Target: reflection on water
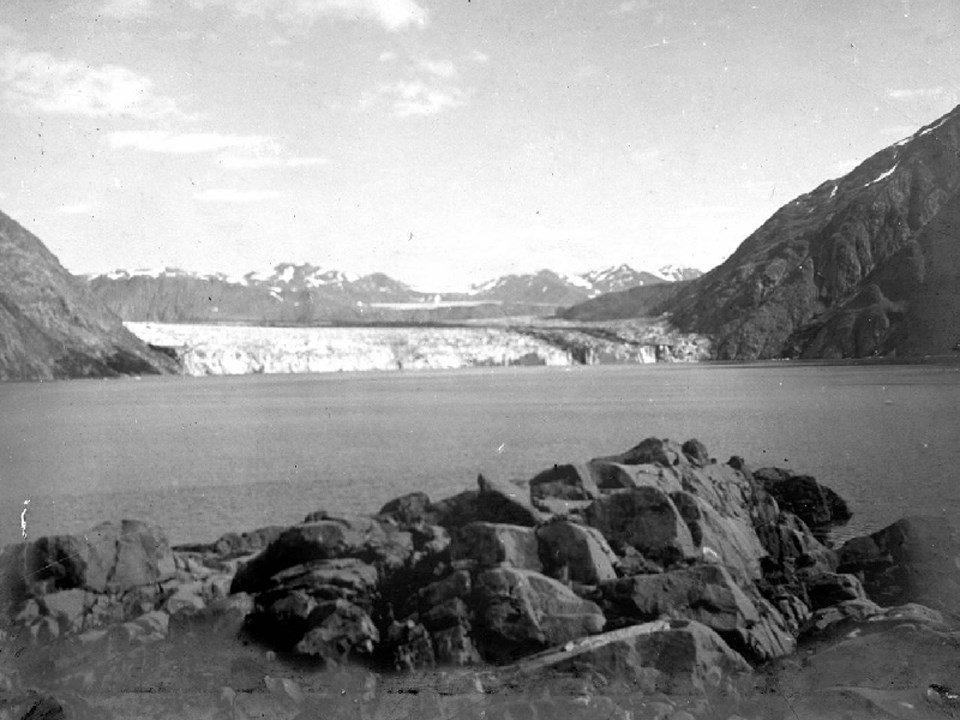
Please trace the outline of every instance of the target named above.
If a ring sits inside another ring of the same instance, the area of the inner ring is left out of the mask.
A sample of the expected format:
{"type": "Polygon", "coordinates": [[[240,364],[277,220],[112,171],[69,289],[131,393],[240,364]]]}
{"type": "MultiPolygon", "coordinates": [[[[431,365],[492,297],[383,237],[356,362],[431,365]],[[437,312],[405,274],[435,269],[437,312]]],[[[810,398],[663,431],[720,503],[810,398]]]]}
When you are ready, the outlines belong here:
{"type": "Polygon", "coordinates": [[[721,463],[737,453],[754,466],[778,465],[814,475],[849,500],[855,516],[840,538],[876,528],[908,513],[958,514],[960,492],[952,476],[960,460],[960,371],[950,366],[839,366],[784,363],[752,366],[675,366],[494,369],[442,372],[87,381],[0,385],[0,543],[17,541],[25,499],[29,535],[81,531],[102,520],[133,517],[161,524],[176,542],[213,539],[223,532],[297,521],[314,509],[372,512],[393,496],[418,489],[438,498],[474,485],[478,470],[500,477],[529,477],[547,465],[621,451],[647,436],[701,439],[721,463]]]}

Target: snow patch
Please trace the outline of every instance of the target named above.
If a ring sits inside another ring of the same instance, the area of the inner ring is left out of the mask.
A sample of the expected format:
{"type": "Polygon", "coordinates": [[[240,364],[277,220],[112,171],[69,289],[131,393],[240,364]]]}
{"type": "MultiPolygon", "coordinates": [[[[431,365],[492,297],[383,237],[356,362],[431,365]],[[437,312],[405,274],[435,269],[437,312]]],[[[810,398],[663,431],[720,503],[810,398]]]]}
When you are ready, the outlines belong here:
{"type": "Polygon", "coordinates": [[[570,275],[560,274],[559,277],[565,282],[575,287],[588,290],[593,289],[593,283],[584,277],[579,275],[570,275]]]}
{"type": "Polygon", "coordinates": [[[942,126],[949,118],[945,117],[931,125],[921,130],[912,137],[918,138],[923,136],[942,126]]]}
{"type": "Polygon", "coordinates": [[[893,173],[898,167],[899,163],[897,163],[887,171],[882,173],[871,181],[865,184],[864,187],[868,187],[878,182],[879,182],[893,174],[893,173]]]}

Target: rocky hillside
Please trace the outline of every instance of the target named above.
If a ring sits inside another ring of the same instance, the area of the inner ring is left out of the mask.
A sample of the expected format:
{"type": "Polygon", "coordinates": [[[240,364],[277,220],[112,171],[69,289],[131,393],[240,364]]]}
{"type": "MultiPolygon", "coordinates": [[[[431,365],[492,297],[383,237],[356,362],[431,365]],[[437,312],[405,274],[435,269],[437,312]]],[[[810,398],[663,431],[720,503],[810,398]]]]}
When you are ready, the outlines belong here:
{"type": "MultiPolygon", "coordinates": [[[[877,356],[942,355],[957,351],[960,340],[960,111],[960,107],[910,137],[873,155],[844,177],[828,181],[784,206],[742,243],[727,261],[655,308],[653,312],[669,311],[679,329],[713,336],[718,359],[798,358],[852,358],[877,356]]],[[[615,308],[620,317],[630,309],[622,303],[615,308]]]]}
{"type": "Polygon", "coordinates": [[[235,279],[222,274],[200,275],[176,269],[123,271],[88,278],[92,292],[126,321],[167,322],[241,322],[255,324],[312,324],[320,322],[433,322],[536,314],[549,315],[562,308],[601,294],[632,287],[671,283],[674,279],[700,274],[696,269],[665,266],[656,273],[635,270],[626,265],[570,276],[543,269],[536,273],[503,276],[472,287],[468,293],[445,293],[421,292],[380,272],[358,277],[308,264],[281,263],[269,273],[248,273],[235,279]]]}
{"type": "Polygon", "coordinates": [[[6,215],[0,212],[0,380],[109,376],[174,371],[175,365],[169,358],[151,350],[123,327],[119,319],[91,294],[83,281],[70,275],[40,240],[6,215]]]}
{"type": "Polygon", "coordinates": [[[626,290],[604,294],[563,310],[558,315],[564,319],[582,321],[611,320],[638,317],[650,317],[658,314],[660,306],[686,288],[690,281],[679,281],[668,283],[661,283],[630,288],[626,290]]]}

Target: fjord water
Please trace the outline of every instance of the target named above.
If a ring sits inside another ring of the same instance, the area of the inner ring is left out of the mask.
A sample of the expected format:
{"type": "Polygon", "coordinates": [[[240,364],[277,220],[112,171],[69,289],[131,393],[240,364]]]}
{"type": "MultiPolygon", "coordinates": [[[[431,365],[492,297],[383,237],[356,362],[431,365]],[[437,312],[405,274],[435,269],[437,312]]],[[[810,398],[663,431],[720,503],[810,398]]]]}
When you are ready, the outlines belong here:
{"type": "Polygon", "coordinates": [[[440,498],[475,486],[478,471],[501,479],[526,478],[548,466],[622,451],[645,437],[700,438],[720,463],[738,453],[754,467],[774,465],[813,475],[849,500],[855,517],[840,537],[874,530],[908,513],[928,513],[956,517],[960,511],[960,369],[953,365],[843,365],[779,363],[751,365],[677,365],[552,368],[494,368],[477,370],[187,378],[0,384],[0,543],[19,541],[24,507],[28,539],[46,534],[83,531],[106,519],[137,518],[162,525],[174,542],[213,540],[224,532],[299,521],[312,510],[374,513],[387,499],[416,489],[440,498]]]}

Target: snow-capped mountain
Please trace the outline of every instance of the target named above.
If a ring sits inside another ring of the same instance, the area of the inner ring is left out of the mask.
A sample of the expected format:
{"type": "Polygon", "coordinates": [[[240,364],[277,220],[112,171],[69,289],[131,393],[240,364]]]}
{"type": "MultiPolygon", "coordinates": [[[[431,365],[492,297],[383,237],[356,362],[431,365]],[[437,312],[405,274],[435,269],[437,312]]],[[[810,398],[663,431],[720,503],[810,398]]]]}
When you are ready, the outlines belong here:
{"type": "Polygon", "coordinates": [[[608,292],[615,292],[635,287],[664,282],[669,280],[661,275],[643,271],[638,271],[625,264],[617,265],[584,273],[581,277],[589,284],[591,297],[608,292]]]}
{"type": "Polygon", "coordinates": [[[372,273],[361,277],[308,264],[281,263],[267,272],[249,272],[239,276],[191,273],[177,268],[122,270],[87,278],[92,290],[124,319],[138,321],[204,321],[217,320],[296,323],[336,320],[349,321],[384,316],[384,306],[413,305],[416,312],[441,302],[447,304],[466,303],[474,307],[485,302],[502,307],[501,313],[550,313],[557,308],[572,305],[607,292],[669,281],[661,275],[635,270],[625,265],[570,276],[545,269],[535,273],[506,275],[472,287],[468,293],[436,293],[419,291],[383,273],[372,273]]]}
{"type": "Polygon", "coordinates": [[[548,270],[542,270],[535,273],[506,275],[471,287],[471,294],[480,297],[517,302],[536,302],[569,305],[607,293],[621,291],[636,287],[692,279],[702,274],[699,270],[669,265],[662,266],[657,272],[639,271],[626,264],[622,264],[574,275],[567,275],[548,270]]]}
{"type": "Polygon", "coordinates": [[[697,279],[704,274],[701,270],[691,267],[668,264],[658,268],[655,274],[664,280],[671,282],[677,282],[697,279]]]}

